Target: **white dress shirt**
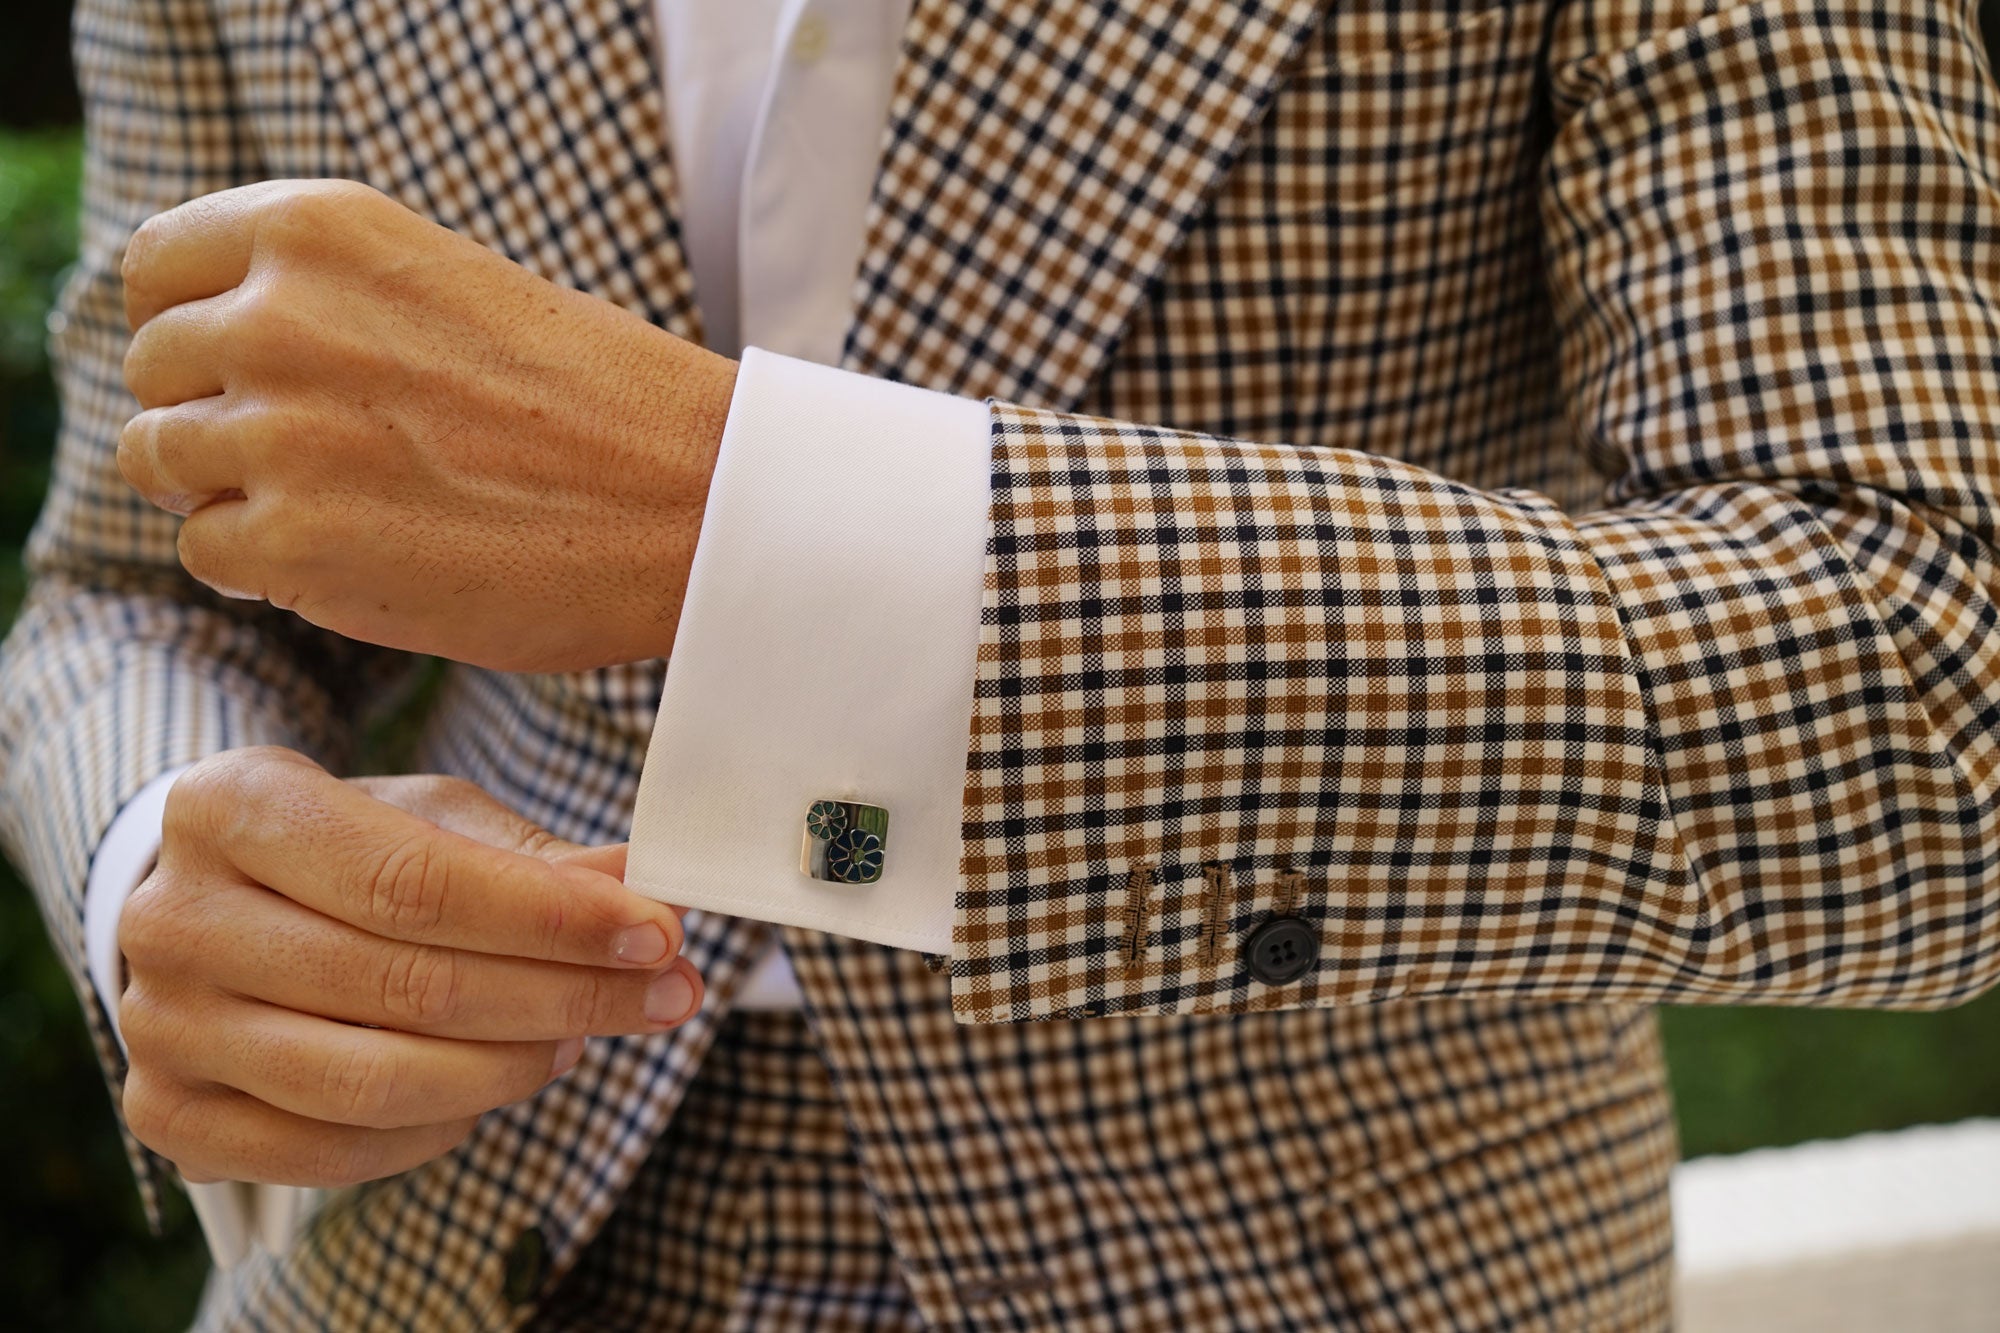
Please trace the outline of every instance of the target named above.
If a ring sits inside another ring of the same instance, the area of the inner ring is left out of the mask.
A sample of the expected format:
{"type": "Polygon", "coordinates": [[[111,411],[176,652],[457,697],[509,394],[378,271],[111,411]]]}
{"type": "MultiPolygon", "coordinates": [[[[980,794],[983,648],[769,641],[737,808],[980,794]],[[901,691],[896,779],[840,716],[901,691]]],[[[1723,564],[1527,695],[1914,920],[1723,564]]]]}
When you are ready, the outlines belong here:
{"type": "MultiPolygon", "coordinates": [[[[985,405],[833,370],[852,314],[854,282],[908,0],[656,0],[662,68],[686,253],[711,348],[743,358],[635,813],[627,880],[634,889],[678,904],[935,952],[949,951],[958,872],[960,792],[971,710],[991,456],[985,405]],[[870,886],[829,885],[805,877],[798,865],[804,811],[822,797],[885,805],[892,815],[883,877],[870,886]]],[[[119,911],[157,857],[165,796],[179,770],[159,776],[125,806],[98,847],[86,888],[86,948],[90,974],[117,1029],[119,911]]],[[[278,1253],[314,1200],[313,1190],[222,1182],[188,1188],[217,1264],[232,1265],[255,1243],[278,1253]]],[[[800,997],[782,952],[774,947],[737,996],[745,1008],[795,1007],[800,997]]]]}

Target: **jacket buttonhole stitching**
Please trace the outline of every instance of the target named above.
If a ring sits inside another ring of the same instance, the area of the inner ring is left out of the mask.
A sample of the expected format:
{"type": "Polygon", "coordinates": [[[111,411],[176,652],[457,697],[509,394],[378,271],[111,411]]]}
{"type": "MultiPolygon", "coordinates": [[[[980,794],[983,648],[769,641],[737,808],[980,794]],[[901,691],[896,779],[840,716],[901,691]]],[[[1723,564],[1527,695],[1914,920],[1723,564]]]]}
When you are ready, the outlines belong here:
{"type": "Polygon", "coordinates": [[[1125,900],[1122,909],[1120,958],[1126,969],[1136,968],[1143,959],[1153,868],[1149,862],[1133,866],[1127,877],[1125,900]]]}

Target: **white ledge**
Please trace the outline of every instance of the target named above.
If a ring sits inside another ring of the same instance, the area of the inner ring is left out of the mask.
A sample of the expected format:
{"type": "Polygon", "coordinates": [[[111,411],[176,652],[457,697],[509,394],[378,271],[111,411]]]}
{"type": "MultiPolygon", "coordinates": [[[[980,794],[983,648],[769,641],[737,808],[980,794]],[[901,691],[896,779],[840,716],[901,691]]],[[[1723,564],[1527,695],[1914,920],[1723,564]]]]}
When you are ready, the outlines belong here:
{"type": "Polygon", "coordinates": [[[1680,1274],[1678,1327],[1685,1333],[1877,1333],[1989,1333],[2000,1326],[2000,1120],[1979,1120],[1691,1161],[1676,1168],[1673,1189],[1680,1274]]]}

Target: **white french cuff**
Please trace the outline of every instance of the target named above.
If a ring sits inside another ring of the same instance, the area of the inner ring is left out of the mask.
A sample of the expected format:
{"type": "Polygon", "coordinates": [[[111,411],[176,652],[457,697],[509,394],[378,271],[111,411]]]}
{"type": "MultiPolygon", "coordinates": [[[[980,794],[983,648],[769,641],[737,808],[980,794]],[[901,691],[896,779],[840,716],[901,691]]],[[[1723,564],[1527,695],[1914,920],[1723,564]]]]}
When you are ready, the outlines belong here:
{"type": "Polygon", "coordinates": [[[963,779],[973,698],[989,502],[990,430],[986,404],[834,370],[751,348],[742,359],[635,810],[626,881],[637,891],[671,903],[930,952],[950,952],[961,843],[963,779]],[[801,870],[801,840],[809,810],[825,801],[884,808],[890,821],[877,878],[833,883],[801,870]]]}
{"type": "MultiPolygon", "coordinates": [[[[154,867],[163,838],[163,820],[167,794],[185,765],[154,778],[121,808],[98,845],[86,881],[84,920],[87,970],[115,1039],[123,1046],[118,1001],[123,989],[123,965],[116,937],[123,904],[154,867]]],[[[247,1256],[254,1244],[275,1255],[283,1253],[316,1201],[316,1191],[300,1187],[222,1181],[203,1184],[183,1183],[216,1267],[228,1270],[247,1256]]]]}

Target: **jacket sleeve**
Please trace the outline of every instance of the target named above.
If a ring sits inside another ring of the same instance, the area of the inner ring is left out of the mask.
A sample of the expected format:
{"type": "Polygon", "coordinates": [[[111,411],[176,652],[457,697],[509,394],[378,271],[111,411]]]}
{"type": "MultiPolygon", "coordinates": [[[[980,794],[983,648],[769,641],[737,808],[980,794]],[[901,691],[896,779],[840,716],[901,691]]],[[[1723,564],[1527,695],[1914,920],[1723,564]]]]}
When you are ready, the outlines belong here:
{"type": "MultiPolygon", "coordinates": [[[[333,760],[343,747],[352,692],[383,680],[383,662],[288,615],[216,598],[183,574],[176,556],[177,519],[150,507],[126,487],[115,466],[119,431],[137,408],[122,386],[122,362],[127,342],[119,271],[126,242],[145,218],[188,199],[257,179],[260,167],[232,95],[220,38],[205,0],[81,0],[75,18],[77,65],[87,113],[82,249],[51,326],[63,419],[50,492],[27,551],[31,582],[26,604],[0,652],[0,837],[36,893],[54,944],[73,975],[113,1089],[123,1075],[118,1050],[84,969],[83,900],[87,871],[99,839],[121,806],[153,777],[206,754],[248,744],[284,744],[333,760]]],[[[127,1137],[149,1206],[151,1181],[145,1154],[127,1137]]]]}
{"type": "Polygon", "coordinates": [[[990,551],[965,803],[962,888],[951,969],[960,1020],[1269,1009],[1433,996],[1927,1007],[1969,999],[2000,971],[2000,104],[1967,0],[1643,6],[1595,0],[1555,11],[1546,74],[1555,128],[1539,183],[1546,264],[1573,435],[1613,479],[1602,508],[1574,519],[1530,491],[1480,491],[1378,455],[1242,442],[1000,405],[996,410],[990,551]],[[1312,967],[1286,985],[1253,980],[1245,953],[1253,931],[1279,913],[1303,917],[1319,946],[1312,967]]]}

